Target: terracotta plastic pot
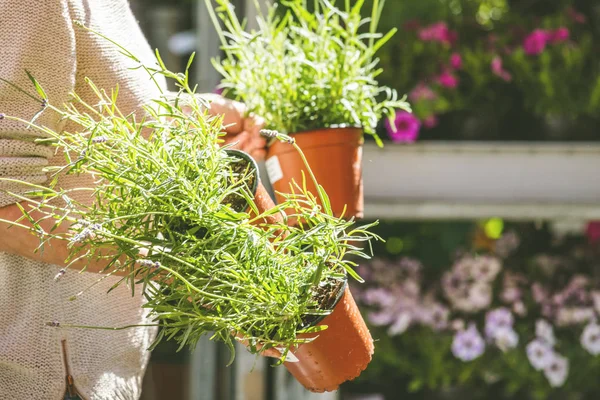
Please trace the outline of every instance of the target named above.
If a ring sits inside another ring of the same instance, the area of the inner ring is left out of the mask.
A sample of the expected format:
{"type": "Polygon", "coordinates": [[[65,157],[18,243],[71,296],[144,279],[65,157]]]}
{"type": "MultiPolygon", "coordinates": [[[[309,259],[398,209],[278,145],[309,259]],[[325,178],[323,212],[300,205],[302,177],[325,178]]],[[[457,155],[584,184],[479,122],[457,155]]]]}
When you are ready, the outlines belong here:
{"type": "Polygon", "coordinates": [[[357,378],[371,361],[374,350],[373,340],[347,285],[340,300],[331,314],[316,325],[328,325],[327,329],[319,333],[302,335],[302,337],[318,337],[311,342],[299,346],[293,353],[299,362],[285,362],[284,364],[291,374],[307,389],[313,392],[335,391],[343,382],[357,378]]]}
{"type": "MultiPolygon", "coordinates": [[[[361,128],[328,128],[319,130],[307,131],[291,135],[304,153],[310,166],[314,173],[319,184],[323,186],[329,197],[334,214],[339,217],[346,207],[344,218],[356,217],[361,219],[363,215],[362,149],[363,139],[363,133],[361,128]]],[[[307,189],[317,197],[316,188],[310,179],[300,155],[291,144],[276,141],[268,149],[266,164],[271,183],[276,192],[285,193],[291,193],[290,184],[294,181],[301,186],[303,181],[302,174],[303,170],[306,177],[307,189]]],[[[276,194],[277,200],[283,202],[283,196],[276,194]]]]}

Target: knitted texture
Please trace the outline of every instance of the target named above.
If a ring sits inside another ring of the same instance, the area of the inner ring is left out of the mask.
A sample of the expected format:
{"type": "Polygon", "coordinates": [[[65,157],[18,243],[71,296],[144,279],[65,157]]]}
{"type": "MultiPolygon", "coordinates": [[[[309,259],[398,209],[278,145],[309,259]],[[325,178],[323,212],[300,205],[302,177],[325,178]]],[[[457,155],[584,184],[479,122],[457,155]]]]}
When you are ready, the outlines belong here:
{"type": "MultiPolygon", "coordinates": [[[[66,389],[67,364],[75,386],[84,398],[89,400],[136,399],[140,396],[142,375],[149,358],[147,350],[156,333],[155,328],[138,328],[116,331],[47,327],[46,322],[53,321],[81,325],[113,327],[148,323],[141,293],[131,294],[131,289],[124,285],[106,294],[119,278],[68,270],[58,281],[53,280],[60,271],[59,267],[0,252],[0,390],[0,397],[16,400],[43,399],[62,399],[66,389]],[[68,299],[82,290],[86,290],[73,301],[68,299]]],[[[43,86],[52,104],[59,105],[67,101],[69,92],[75,90],[86,102],[96,103],[95,96],[84,81],[87,76],[99,87],[109,90],[119,85],[119,107],[126,113],[139,110],[141,105],[158,95],[158,90],[143,70],[131,70],[133,63],[120,53],[116,47],[99,37],[72,24],[77,19],[133,51],[144,63],[155,64],[155,59],[125,0],[62,0],[30,2],[19,0],[3,0],[0,15],[0,77],[34,93],[25,71],[29,71],[43,86]]],[[[23,124],[5,119],[0,121],[0,176],[40,184],[47,180],[42,169],[48,165],[64,165],[65,159],[61,154],[54,155],[53,149],[33,142],[41,134],[23,124]]],[[[41,108],[42,104],[0,81],[0,112],[30,120],[41,108]]],[[[22,193],[29,189],[25,186],[3,181],[0,185],[0,207],[19,201],[5,192],[22,193]]],[[[69,175],[59,177],[58,186],[64,188],[92,186],[91,177],[69,175]]],[[[57,131],[70,130],[53,112],[45,111],[36,122],[57,131]]]]}

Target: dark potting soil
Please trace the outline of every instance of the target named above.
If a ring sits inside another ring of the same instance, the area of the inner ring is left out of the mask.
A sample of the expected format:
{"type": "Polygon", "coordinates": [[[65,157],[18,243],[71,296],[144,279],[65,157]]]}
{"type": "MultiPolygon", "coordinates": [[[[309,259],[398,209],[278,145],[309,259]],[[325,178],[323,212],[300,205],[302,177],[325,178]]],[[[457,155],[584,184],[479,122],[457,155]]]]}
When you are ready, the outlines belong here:
{"type": "MultiPolygon", "coordinates": [[[[242,180],[245,188],[250,194],[255,195],[253,190],[256,184],[257,176],[252,164],[246,160],[240,159],[237,161],[231,162],[230,167],[230,173],[227,180],[227,184],[230,186],[239,186],[242,180]]],[[[228,196],[224,199],[224,203],[230,205],[236,212],[243,212],[248,208],[248,204],[246,200],[242,195],[234,193],[228,196]]]]}

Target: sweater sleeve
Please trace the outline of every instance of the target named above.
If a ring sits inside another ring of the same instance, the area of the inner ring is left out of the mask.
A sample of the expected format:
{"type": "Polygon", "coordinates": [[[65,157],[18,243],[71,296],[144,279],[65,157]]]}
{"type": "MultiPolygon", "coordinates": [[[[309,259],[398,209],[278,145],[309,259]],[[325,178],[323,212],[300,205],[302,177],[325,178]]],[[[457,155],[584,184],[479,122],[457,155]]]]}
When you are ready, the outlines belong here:
{"type": "MultiPolygon", "coordinates": [[[[1,0],[0,29],[0,113],[29,120],[42,109],[41,99],[35,100],[12,87],[8,82],[39,98],[27,75],[26,71],[36,78],[53,104],[61,104],[67,101],[69,93],[74,88],[76,67],[75,39],[67,0],[44,1],[38,2],[34,6],[29,2],[18,0],[1,0]]],[[[43,171],[53,153],[53,148],[33,142],[42,135],[39,131],[27,128],[26,124],[4,118],[0,122],[0,178],[6,178],[38,184],[44,183],[47,178],[43,171]]],[[[27,186],[0,180],[0,208],[19,201],[6,192],[21,193],[27,190],[27,186]]],[[[61,127],[59,118],[47,109],[35,122],[58,131],[61,127]]]]}

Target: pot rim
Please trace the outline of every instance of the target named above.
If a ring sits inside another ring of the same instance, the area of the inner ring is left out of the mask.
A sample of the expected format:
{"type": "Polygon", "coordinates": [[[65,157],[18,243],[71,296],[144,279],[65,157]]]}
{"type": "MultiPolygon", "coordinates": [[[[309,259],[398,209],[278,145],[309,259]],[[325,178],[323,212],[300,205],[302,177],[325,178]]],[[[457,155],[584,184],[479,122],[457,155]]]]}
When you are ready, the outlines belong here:
{"type": "Polygon", "coordinates": [[[251,164],[254,170],[255,178],[252,190],[253,195],[256,196],[260,182],[260,178],[259,169],[257,162],[247,153],[241,150],[233,149],[226,149],[225,152],[230,156],[232,155],[241,158],[251,164]]]}
{"type": "MultiPolygon", "coordinates": [[[[354,129],[363,131],[362,133],[364,134],[364,129],[362,126],[341,124],[337,124],[335,125],[331,125],[327,127],[307,129],[302,130],[290,133],[287,134],[290,136],[301,134],[308,134],[312,133],[316,131],[332,131],[346,129],[354,129]]],[[[278,140],[274,138],[268,141],[267,146],[269,147],[278,140]]]]}
{"type": "MultiPolygon", "coordinates": [[[[332,308],[331,307],[331,312],[336,308],[348,287],[348,279],[347,274],[345,278],[344,277],[344,282],[341,286],[336,296],[336,298],[332,308]]],[[[315,320],[311,321],[311,323],[307,325],[302,327],[304,330],[304,328],[313,327],[317,325],[330,315],[332,314],[330,313],[329,314],[316,316],[315,320]]]]}

